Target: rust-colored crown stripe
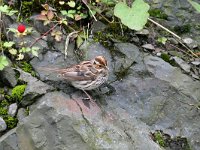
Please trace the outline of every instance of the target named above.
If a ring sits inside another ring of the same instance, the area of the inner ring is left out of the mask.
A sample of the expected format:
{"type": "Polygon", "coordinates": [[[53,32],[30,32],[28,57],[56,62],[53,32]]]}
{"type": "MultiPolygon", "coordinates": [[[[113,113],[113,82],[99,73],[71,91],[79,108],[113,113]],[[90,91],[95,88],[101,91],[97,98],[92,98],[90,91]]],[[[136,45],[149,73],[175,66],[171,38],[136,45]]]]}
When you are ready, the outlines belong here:
{"type": "Polygon", "coordinates": [[[101,64],[105,66],[107,66],[107,62],[105,58],[102,56],[98,56],[94,59],[97,61],[101,64]]]}

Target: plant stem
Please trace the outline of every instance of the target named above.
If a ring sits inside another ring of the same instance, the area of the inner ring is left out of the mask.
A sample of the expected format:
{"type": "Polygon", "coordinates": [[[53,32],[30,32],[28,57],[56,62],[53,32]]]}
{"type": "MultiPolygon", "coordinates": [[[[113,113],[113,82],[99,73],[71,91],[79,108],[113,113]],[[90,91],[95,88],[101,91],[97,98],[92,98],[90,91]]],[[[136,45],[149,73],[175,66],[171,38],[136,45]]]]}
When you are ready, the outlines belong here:
{"type": "Polygon", "coordinates": [[[178,38],[180,44],[188,50],[193,56],[198,57],[195,53],[184,44],[182,38],[170,30],[163,26],[157,22],[153,20],[150,18],[148,18],[148,20],[155,24],[166,31],[171,34],[177,38],[178,38]]]}
{"type": "Polygon", "coordinates": [[[41,39],[48,34],[50,33],[48,32],[51,32],[55,27],[59,25],[59,23],[56,24],[46,32],[41,36],[34,41],[30,46],[30,48],[37,42],[41,39]]]}

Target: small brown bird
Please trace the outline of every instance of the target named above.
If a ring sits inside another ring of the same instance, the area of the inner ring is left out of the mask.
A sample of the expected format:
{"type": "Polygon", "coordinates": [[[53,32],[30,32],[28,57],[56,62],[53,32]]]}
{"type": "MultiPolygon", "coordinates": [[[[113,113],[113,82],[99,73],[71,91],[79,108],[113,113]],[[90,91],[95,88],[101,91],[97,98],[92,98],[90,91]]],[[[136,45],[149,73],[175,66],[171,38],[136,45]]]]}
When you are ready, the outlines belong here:
{"type": "Polygon", "coordinates": [[[88,61],[83,61],[80,63],[64,69],[43,68],[38,68],[41,70],[56,72],[60,77],[65,79],[70,82],[75,87],[84,91],[89,98],[89,99],[93,101],[91,97],[89,95],[85,90],[91,90],[97,88],[101,85],[107,81],[109,75],[108,71],[107,60],[102,56],[98,56],[93,59],[88,61]]]}

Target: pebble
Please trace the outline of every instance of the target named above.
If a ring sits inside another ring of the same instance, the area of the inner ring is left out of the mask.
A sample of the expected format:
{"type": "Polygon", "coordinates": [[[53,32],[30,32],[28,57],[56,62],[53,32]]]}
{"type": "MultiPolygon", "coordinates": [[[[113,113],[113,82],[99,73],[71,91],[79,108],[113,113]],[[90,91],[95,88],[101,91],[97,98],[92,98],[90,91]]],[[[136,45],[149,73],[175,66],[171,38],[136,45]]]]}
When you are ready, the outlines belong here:
{"type": "Polygon", "coordinates": [[[17,103],[14,103],[10,105],[8,110],[8,114],[13,117],[13,115],[14,117],[17,111],[17,103]]]}
{"type": "Polygon", "coordinates": [[[4,119],[0,117],[0,132],[3,131],[5,131],[7,127],[7,126],[4,120],[2,120],[4,119]]]}

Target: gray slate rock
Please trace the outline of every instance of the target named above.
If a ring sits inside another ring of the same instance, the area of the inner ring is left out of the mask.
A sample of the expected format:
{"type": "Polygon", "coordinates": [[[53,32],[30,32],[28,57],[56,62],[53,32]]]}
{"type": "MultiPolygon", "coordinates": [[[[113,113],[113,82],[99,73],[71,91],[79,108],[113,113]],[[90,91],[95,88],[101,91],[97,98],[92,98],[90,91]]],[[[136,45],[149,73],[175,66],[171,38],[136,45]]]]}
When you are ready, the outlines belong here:
{"type": "MultiPolygon", "coordinates": [[[[149,135],[150,131],[146,125],[135,119],[128,115],[121,109],[120,116],[116,115],[114,112],[110,112],[106,113],[104,117],[102,117],[102,110],[96,105],[90,103],[89,107],[85,105],[78,95],[74,94],[72,99],[67,95],[63,93],[59,92],[53,92],[45,95],[38,101],[37,106],[31,113],[28,117],[24,118],[22,122],[16,129],[15,133],[18,138],[17,146],[20,150],[35,149],[46,150],[67,149],[71,150],[106,149],[122,149],[127,150],[131,149],[146,150],[144,149],[153,150],[162,150],[157,144],[153,142],[149,135]]],[[[6,142],[10,135],[2,141],[6,142]]]]}
{"type": "Polygon", "coordinates": [[[5,67],[1,72],[0,70],[0,80],[6,85],[13,87],[15,87],[17,83],[16,74],[14,70],[12,69],[14,68],[12,68],[8,66],[9,67],[5,67]]]}
{"type": "Polygon", "coordinates": [[[168,82],[178,90],[182,92],[187,95],[189,95],[195,99],[196,100],[198,100],[200,96],[200,83],[194,80],[190,77],[182,73],[180,69],[176,67],[171,66],[171,65],[160,58],[152,56],[149,55],[144,58],[145,63],[148,70],[151,73],[157,78],[168,82]]]}
{"type": "Polygon", "coordinates": [[[32,77],[31,74],[25,72],[19,69],[20,73],[20,77],[19,78],[24,81],[28,83],[27,84],[25,91],[23,95],[23,99],[22,99],[21,103],[23,106],[27,106],[35,102],[37,97],[38,97],[50,91],[54,90],[54,88],[53,87],[49,85],[44,83],[36,78],[32,77]]]}
{"type": "Polygon", "coordinates": [[[186,62],[180,58],[175,56],[174,58],[173,56],[173,58],[178,65],[186,72],[189,73],[190,72],[191,66],[186,62]]]}
{"type": "Polygon", "coordinates": [[[0,137],[0,144],[1,142],[0,146],[0,150],[20,150],[18,146],[18,143],[17,142],[18,138],[16,134],[16,128],[15,128],[11,130],[4,135],[0,137]]]}
{"type": "Polygon", "coordinates": [[[18,123],[22,123],[21,122],[24,118],[28,116],[26,110],[27,109],[22,108],[21,107],[18,111],[17,115],[18,123]]]}
{"type": "Polygon", "coordinates": [[[7,126],[4,120],[2,120],[4,119],[0,117],[0,132],[4,131],[5,129],[6,131],[7,126]]]}

